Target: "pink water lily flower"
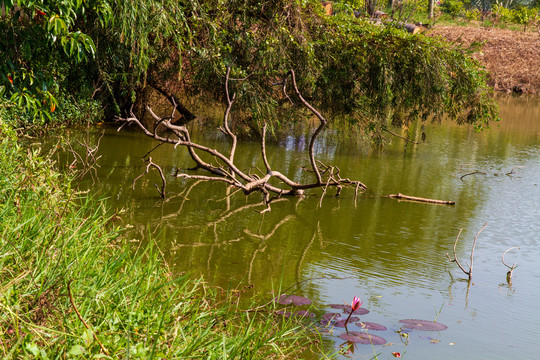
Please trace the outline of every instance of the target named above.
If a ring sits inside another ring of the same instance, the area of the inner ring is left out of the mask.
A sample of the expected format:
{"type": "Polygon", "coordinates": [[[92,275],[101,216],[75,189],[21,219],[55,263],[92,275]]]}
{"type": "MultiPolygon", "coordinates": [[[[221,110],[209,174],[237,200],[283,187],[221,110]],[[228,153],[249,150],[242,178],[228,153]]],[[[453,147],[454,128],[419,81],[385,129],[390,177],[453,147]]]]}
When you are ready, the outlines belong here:
{"type": "Polygon", "coordinates": [[[360,308],[360,306],[364,303],[356,296],[355,295],[351,304],[352,311],[351,312],[351,313],[355,311],[360,308]]]}
{"type": "Polygon", "coordinates": [[[360,308],[360,307],[363,303],[363,301],[361,301],[359,297],[356,296],[355,295],[351,304],[351,310],[348,317],[345,322],[344,324],[346,328],[346,326],[351,316],[354,312],[355,311],[360,308]]]}

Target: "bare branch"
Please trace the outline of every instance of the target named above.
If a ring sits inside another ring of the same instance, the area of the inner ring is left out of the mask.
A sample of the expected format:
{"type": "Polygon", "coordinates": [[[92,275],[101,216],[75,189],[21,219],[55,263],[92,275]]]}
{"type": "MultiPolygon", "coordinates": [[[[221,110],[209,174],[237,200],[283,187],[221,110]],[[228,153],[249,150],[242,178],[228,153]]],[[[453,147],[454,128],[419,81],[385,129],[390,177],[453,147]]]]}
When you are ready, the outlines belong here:
{"type": "Polygon", "coordinates": [[[464,177],[471,175],[479,174],[483,175],[487,175],[485,174],[487,173],[479,171],[475,171],[470,173],[465,174],[460,177],[460,180],[463,180],[464,177]]]}
{"type": "Polygon", "coordinates": [[[456,263],[461,270],[467,275],[468,275],[470,281],[471,277],[473,268],[474,252],[477,239],[481,232],[484,230],[488,223],[486,222],[481,229],[477,233],[474,239],[472,247],[470,259],[471,259],[470,264],[470,266],[468,266],[469,270],[465,270],[465,269],[461,264],[458,259],[456,253],[456,248],[458,241],[460,235],[463,229],[460,229],[460,230],[456,238],[453,249],[454,258],[452,260],[450,257],[447,252],[447,254],[446,255],[450,262],[456,262],[456,263]]]}
{"type": "Polygon", "coordinates": [[[266,136],[267,126],[266,121],[263,126],[262,132],[261,149],[262,156],[265,167],[266,167],[267,173],[271,173],[271,168],[268,161],[266,153],[266,136]]]}
{"type": "Polygon", "coordinates": [[[504,258],[507,252],[514,249],[520,249],[520,247],[511,247],[504,252],[502,256],[502,262],[506,267],[510,269],[507,273],[507,278],[506,276],[507,282],[510,286],[512,282],[511,279],[513,274],[513,270],[517,267],[516,263],[514,262],[512,266],[507,265],[504,258]]]}
{"type": "Polygon", "coordinates": [[[420,144],[420,143],[407,138],[397,134],[385,128],[383,128],[383,131],[385,131],[396,137],[400,138],[406,141],[417,145],[420,144]]]}
{"type": "Polygon", "coordinates": [[[231,138],[232,142],[229,159],[232,164],[234,160],[235,151],[237,146],[237,138],[235,134],[231,131],[228,122],[228,120],[233,103],[234,104],[236,97],[236,93],[233,94],[231,99],[229,92],[229,79],[231,68],[230,64],[227,68],[225,82],[225,86],[227,102],[227,107],[224,114],[222,131],[231,138]]]}
{"type": "Polygon", "coordinates": [[[318,111],[303,98],[298,88],[295,76],[294,70],[292,69],[288,72],[292,75],[293,86],[298,97],[303,104],[320,120],[320,124],[312,135],[310,142],[309,149],[309,155],[312,167],[315,174],[317,178],[317,183],[322,185],[322,178],[317,165],[314,154],[314,147],[315,141],[318,135],[326,125],[327,121],[318,111]]]}
{"type": "Polygon", "coordinates": [[[507,265],[504,258],[507,252],[514,249],[520,249],[520,247],[511,247],[504,252],[502,256],[502,263],[508,268],[512,270],[515,268],[516,268],[516,263],[512,263],[514,264],[511,266],[507,265]]]}
{"type": "MultiPolygon", "coordinates": [[[[161,198],[165,198],[166,180],[164,176],[164,174],[160,166],[152,162],[152,158],[150,156],[147,161],[148,163],[145,172],[140,175],[133,180],[132,187],[134,191],[135,189],[135,185],[136,181],[148,173],[150,169],[150,167],[153,167],[157,169],[160,175],[162,181],[162,185],[160,190],[158,187],[158,190],[160,193],[161,198]]],[[[155,184],[156,188],[157,188],[157,185],[155,184]]]]}
{"type": "MultiPolygon", "coordinates": [[[[251,173],[253,165],[247,172],[239,168],[235,162],[235,153],[238,141],[236,135],[231,131],[229,118],[232,107],[236,99],[236,94],[231,94],[229,86],[231,66],[228,66],[225,78],[225,89],[227,105],[220,130],[233,141],[228,155],[217,150],[192,141],[187,126],[172,124],[173,119],[178,108],[177,99],[164,94],[173,106],[170,116],[160,117],[148,106],[145,107],[155,121],[153,129],[147,127],[130,111],[130,117],[115,119],[124,124],[135,124],[148,136],[158,141],[162,144],[171,144],[176,148],[180,146],[187,148],[190,156],[196,165],[192,170],[205,170],[212,175],[188,174],[179,171],[173,176],[180,178],[222,182],[240,189],[247,195],[253,192],[260,192],[263,196],[263,203],[268,207],[260,213],[270,211],[271,193],[279,197],[283,195],[303,195],[306,189],[323,188],[320,204],[329,187],[336,187],[336,195],[341,194],[341,189],[345,186],[355,186],[355,199],[360,189],[365,190],[366,186],[360,182],[341,177],[339,167],[331,165],[326,165],[315,158],[315,143],[318,136],[328,121],[310,104],[304,99],[299,90],[293,69],[289,72],[282,84],[285,95],[287,78],[291,76],[296,95],[305,107],[311,111],[319,120],[320,124],[312,134],[309,147],[309,155],[312,171],[317,179],[310,183],[300,183],[288,178],[285,174],[272,169],[268,160],[266,143],[267,129],[266,122],[262,128],[261,153],[266,172],[261,172],[261,176],[251,173]],[[203,152],[215,159],[211,161],[206,161],[201,158],[203,152]],[[273,178],[280,182],[277,186],[268,182],[273,178]]],[[[165,181],[159,166],[150,159],[145,173],[135,179],[133,185],[142,176],[148,173],[151,166],[161,172],[163,185],[161,193],[164,197],[165,181]]]]}
{"type": "Polygon", "coordinates": [[[470,268],[469,271],[466,271],[460,263],[457,257],[456,252],[456,248],[461,232],[462,234],[463,229],[460,229],[460,230],[456,238],[453,249],[454,259],[451,259],[447,252],[447,254],[446,255],[450,262],[455,262],[462,271],[469,276],[469,279],[471,277],[470,268]]]}

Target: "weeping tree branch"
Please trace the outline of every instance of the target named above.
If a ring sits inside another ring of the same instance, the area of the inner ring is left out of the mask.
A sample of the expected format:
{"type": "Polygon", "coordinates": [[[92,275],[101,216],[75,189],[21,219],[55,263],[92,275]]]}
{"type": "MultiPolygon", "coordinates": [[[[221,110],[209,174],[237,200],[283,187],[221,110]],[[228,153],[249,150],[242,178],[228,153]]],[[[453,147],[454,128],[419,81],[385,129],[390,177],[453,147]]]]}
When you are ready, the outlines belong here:
{"type": "MultiPolygon", "coordinates": [[[[186,126],[171,123],[178,108],[176,99],[165,92],[160,92],[168,98],[173,107],[170,116],[160,117],[148,105],[144,106],[154,120],[154,127],[152,131],[146,126],[130,110],[130,117],[116,118],[116,121],[122,123],[122,127],[126,124],[135,124],[148,136],[158,141],[162,144],[172,144],[175,148],[181,146],[186,148],[195,165],[191,170],[205,170],[209,175],[194,174],[179,171],[174,177],[204,181],[212,181],[223,182],[242,190],[247,195],[256,192],[262,193],[264,203],[267,207],[263,212],[269,211],[273,193],[278,198],[284,195],[303,195],[306,189],[323,188],[323,197],[329,187],[336,187],[338,196],[343,186],[350,186],[355,188],[355,199],[360,190],[367,190],[366,186],[359,181],[341,177],[339,167],[331,165],[326,165],[316,159],[315,152],[315,144],[318,137],[328,122],[319,111],[304,99],[297,85],[295,73],[292,69],[286,74],[282,83],[284,95],[292,102],[286,92],[287,80],[291,79],[295,94],[303,106],[319,119],[319,125],[312,134],[309,145],[309,159],[315,179],[313,182],[303,183],[296,182],[277,170],[273,170],[268,160],[266,143],[267,127],[266,121],[262,128],[261,155],[266,171],[259,176],[251,173],[251,168],[247,171],[240,169],[235,162],[235,153],[237,148],[238,140],[230,126],[230,113],[236,99],[236,93],[231,94],[229,86],[231,66],[228,66],[225,77],[225,92],[227,104],[220,129],[232,142],[229,153],[225,154],[217,150],[192,141],[188,130],[186,126]],[[202,159],[199,153],[210,155],[214,158],[215,162],[208,162],[202,159]],[[269,184],[271,178],[277,179],[278,185],[269,184]]],[[[159,166],[150,160],[146,172],[137,178],[134,182],[149,171],[151,165],[160,171],[159,166]]],[[[162,175],[163,185],[161,193],[164,197],[165,181],[162,175]]]]}

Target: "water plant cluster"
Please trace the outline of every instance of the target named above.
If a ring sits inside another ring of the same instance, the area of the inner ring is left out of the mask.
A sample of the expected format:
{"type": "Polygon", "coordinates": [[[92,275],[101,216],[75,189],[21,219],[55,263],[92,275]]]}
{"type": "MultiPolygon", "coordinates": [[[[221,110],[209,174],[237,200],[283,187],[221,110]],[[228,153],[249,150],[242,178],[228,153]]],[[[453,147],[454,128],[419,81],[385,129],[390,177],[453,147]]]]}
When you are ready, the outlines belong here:
{"type": "Polygon", "coordinates": [[[282,321],[272,315],[273,305],[259,306],[256,311],[245,311],[251,304],[243,305],[241,289],[218,289],[185,275],[173,275],[163,260],[161,252],[155,243],[144,244],[119,236],[120,215],[109,212],[105,201],[77,192],[75,183],[55,169],[53,161],[34,144],[19,145],[10,128],[0,119],[0,357],[5,359],[26,358],[121,358],[234,358],[259,359],[293,357],[318,342],[318,337],[293,319],[282,321]]]}
{"type": "MultiPolygon", "coordinates": [[[[323,325],[322,332],[334,335],[345,341],[339,345],[341,354],[350,354],[355,352],[356,344],[371,345],[375,351],[380,350],[374,346],[386,345],[384,346],[397,345],[394,343],[388,343],[386,339],[372,332],[388,331],[386,326],[376,323],[365,321],[354,315],[362,316],[368,314],[369,310],[360,306],[364,303],[355,295],[350,305],[345,303],[341,304],[329,304],[328,307],[335,309],[342,310],[344,313],[334,312],[327,312],[318,318],[319,325],[323,325]],[[340,332],[341,328],[346,332],[340,332]]],[[[298,307],[306,306],[312,304],[311,300],[302,296],[290,294],[284,294],[274,300],[279,304],[293,307],[286,308],[275,312],[285,318],[300,318],[308,320],[317,318],[316,314],[307,310],[298,310],[298,307]]],[[[409,332],[414,330],[432,332],[439,332],[447,329],[447,326],[436,321],[423,320],[417,319],[403,319],[399,321],[400,326],[398,330],[392,330],[399,335],[400,341],[406,348],[409,342],[409,332]]],[[[394,351],[390,353],[395,357],[401,357],[403,353],[394,351]]],[[[427,336],[431,343],[436,343],[440,341],[427,336]]],[[[380,352],[372,358],[376,358],[382,353],[380,352]]]]}

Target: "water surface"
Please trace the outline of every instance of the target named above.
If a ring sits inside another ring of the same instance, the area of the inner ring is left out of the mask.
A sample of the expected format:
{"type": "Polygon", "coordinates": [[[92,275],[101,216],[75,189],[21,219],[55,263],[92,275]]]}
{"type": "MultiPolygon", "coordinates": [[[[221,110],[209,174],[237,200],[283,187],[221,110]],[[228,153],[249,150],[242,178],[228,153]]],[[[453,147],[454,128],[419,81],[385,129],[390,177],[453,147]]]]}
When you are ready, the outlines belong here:
{"type": "MultiPolygon", "coordinates": [[[[114,207],[126,211],[121,215],[129,238],[146,241],[152,235],[175,271],[201,275],[212,285],[224,287],[253,284],[256,291],[268,296],[281,282],[284,288],[301,282],[297,294],[309,297],[322,315],[330,303],[350,302],[355,295],[361,297],[370,313],[360,318],[388,326],[388,331],[374,332],[393,344],[385,347],[357,346],[353,358],[368,359],[377,354],[379,359],[389,359],[396,350],[408,359],[481,359],[536,359],[540,334],[540,209],[540,98],[500,97],[503,122],[477,134],[471,127],[437,123],[428,127],[427,143],[405,147],[401,139],[394,137],[382,152],[358,147],[351,141],[338,141],[339,135],[327,137],[317,145],[318,156],[323,162],[338,165],[343,176],[360,180],[369,187],[369,192],[355,200],[353,189],[345,189],[339,198],[330,192],[321,200],[321,190],[310,191],[306,198],[288,198],[272,204],[272,211],[261,215],[260,195],[254,194],[248,197],[224,185],[175,179],[170,175],[193,165],[185,150],[162,146],[151,153],[153,160],[162,166],[167,175],[167,199],[161,200],[154,185],[161,183],[155,171],[138,181],[132,190],[132,180],[146,169],[141,157],[157,144],[137,132],[108,129],[101,143],[98,188],[109,195],[114,207]],[[408,318],[436,320],[449,327],[441,332],[411,331],[406,346],[395,331],[400,329],[399,320],[408,318]],[[447,259],[459,230],[463,229],[457,248],[457,256],[463,264],[468,263],[473,239],[487,221],[487,226],[477,239],[471,283],[466,282],[466,275],[447,259]],[[421,197],[457,201],[453,207],[394,200],[384,196],[397,192],[421,197]],[[503,252],[514,245],[521,248],[507,253],[507,263],[517,262],[511,287],[506,282],[507,268],[500,262],[503,252]]],[[[306,136],[291,136],[268,145],[269,161],[275,168],[296,179],[307,180],[311,175],[299,169],[308,164],[306,136]]],[[[243,143],[237,156],[244,169],[256,165],[262,168],[258,143],[243,143]]],[[[227,149],[228,141],[217,136],[204,136],[206,131],[194,129],[194,138],[212,147],[227,149]]],[[[342,341],[336,337],[343,329],[336,329],[326,337],[328,346],[338,348],[342,341]]],[[[101,130],[92,133],[94,139],[101,130]]]]}

